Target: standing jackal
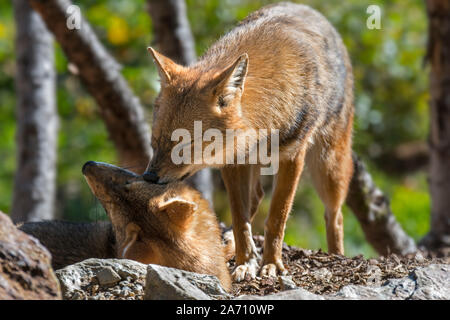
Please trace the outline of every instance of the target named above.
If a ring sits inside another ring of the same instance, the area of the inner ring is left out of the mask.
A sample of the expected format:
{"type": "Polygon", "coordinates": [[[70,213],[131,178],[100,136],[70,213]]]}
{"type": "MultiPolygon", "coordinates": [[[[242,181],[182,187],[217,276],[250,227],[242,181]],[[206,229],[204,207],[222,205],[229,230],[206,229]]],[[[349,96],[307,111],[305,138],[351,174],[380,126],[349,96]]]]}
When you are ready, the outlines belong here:
{"type": "MultiPolygon", "coordinates": [[[[207,166],[220,167],[230,201],[236,249],[236,268],[233,275],[238,282],[247,275],[255,277],[258,265],[256,248],[252,239],[251,223],[263,195],[260,180],[260,164],[232,164],[210,165],[204,162],[174,164],[170,155],[177,141],[172,141],[172,132],[183,127],[193,136],[194,121],[201,121],[203,133],[214,127],[223,133],[228,129],[276,129],[279,133],[279,168],[275,178],[271,207],[265,226],[265,240],[261,274],[275,276],[278,272],[285,273],[281,253],[286,220],[291,209],[298,182],[306,162],[317,191],[325,206],[326,231],[329,252],[343,254],[343,219],[341,210],[352,174],[351,145],[353,114],[353,81],[351,64],[347,52],[339,35],[329,22],[318,12],[306,6],[289,3],[281,3],[265,7],[251,14],[237,26],[211,46],[198,62],[188,67],[182,67],[150,48],[161,78],[161,90],[154,107],[152,146],[155,152],[143,177],[148,181],[162,184],[182,179],[207,166]]],[[[227,145],[222,152],[226,153],[231,146],[227,145]]],[[[208,144],[200,143],[203,151],[208,144]]]]}

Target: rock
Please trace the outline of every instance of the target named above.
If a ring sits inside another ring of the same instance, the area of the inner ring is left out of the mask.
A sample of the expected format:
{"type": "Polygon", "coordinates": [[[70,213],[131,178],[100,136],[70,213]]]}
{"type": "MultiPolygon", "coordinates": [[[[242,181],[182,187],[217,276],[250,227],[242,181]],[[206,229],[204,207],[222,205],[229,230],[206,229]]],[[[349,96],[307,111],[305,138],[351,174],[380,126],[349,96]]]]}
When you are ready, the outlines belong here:
{"type": "Polygon", "coordinates": [[[422,263],[426,260],[425,259],[421,252],[419,250],[415,255],[414,257],[415,261],[420,262],[418,263],[422,263]]]}
{"type": "Polygon", "coordinates": [[[110,267],[105,267],[98,272],[96,276],[100,285],[109,285],[114,284],[120,281],[121,277],[110,267]]]}
{"type": "Polygon", "coordinates": [[[450,266],[445,264],[433,264],[426,267],[418,268],[413,272],[412,276],[415,280],[417,286],[411,296],[411,299],[416,300],[430,300],[450,300],[450,266]]]}
{"type": "Polygon", "coordinates": [[[343,287],[340,291],[335,294],[327,296],[327,299],[338,300],[344,299],[347,300],[408,300],[414,291],[415,283],[410,277],[406,277],[401,279],[394,279],[386,281],[382,286],[374,286],[350,285],[343,287]]]}
{"type": "Polygon", "coordinates": [[[313,272],[312,271],[312,276],[313,276],[317,279],[321,279],[325,281],[330,279],[332,276],[332,274],[327,268],[323,267],[325,268],[321,268],[313,272]]]}
{"type": "Polygon", "coordinates": [[[56,274],[60,282],[63,296],[63,299],[77,300],[84,299],[100,300],[111,299],[124,299],[132,295],[137,299],[142,298],[143,292],[142,288],[145,281],[147,266],[135,261],[124,259],[88,259],[83,261],[56,271],[56,274]]]}
{"type": "Polygon", "coordinates": [[[185,299],[192,300],[198,300],[223,299],[230,297],[221,286],[217,277],[209,275],[195,273],[177,269],[150,264],[148,265],[144,299],[149,300],[166,300],[164,299],[179,300],[185,299]]]}
{"type": "Polygon", "coordinates": [[[51,256],[47,249],[40,244],[38,240],[24,233],[16,228],[8,216],[0,212],[0,300],[12,299],[43,300],[48,300],[61,299],[61,295],[58,283],[51,265],[51,256]]]}
{"type": "Polygon", "coordinates": [[[381,286],[376,287],[355,285],[346,286],[337,293],[328,297],[330,299],[347,299],[370,300],[374,299],[383,300],[445,300],[450,298],[450,286],[449,282],[450,276],[450,269],[449,265],[441,264],[432,264],[432,265],[417,268],[406,277],[399,279],[392,279],[387,281],[381,286]]]}
{"type": "Polygon", "coordinates": [[[366,273],[370,275],[367,280],[367,283],[373,285],[379,285],[381,284],[382,276],[382,270],[377,266],[373,265],[369,265],[366,273]]]}
{"type": "Polygon", "coordinates": [[[283,291],[295,289],[297,288],[297,286],[293,280],[291,276],[279,276],[278,278],[282,292],[283,291]]]}
{"type": "Polygon", "coordinates": [[[239,296],[233,300],[324,300],[324,297],[312,293],[306,290],[301,288],[290,290],[264,296],[247,295],[239,296]]]}

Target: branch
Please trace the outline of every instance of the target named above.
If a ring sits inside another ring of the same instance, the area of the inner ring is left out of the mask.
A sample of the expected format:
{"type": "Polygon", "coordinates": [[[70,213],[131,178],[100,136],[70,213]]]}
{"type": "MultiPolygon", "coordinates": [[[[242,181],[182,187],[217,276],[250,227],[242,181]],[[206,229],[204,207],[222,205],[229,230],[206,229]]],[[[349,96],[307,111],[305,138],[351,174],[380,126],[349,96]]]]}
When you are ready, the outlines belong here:
{"type": "Polygon", "coordinates": [[[17,125],[16,141],[17,145],[17,169],[15,174],[13,199],[11,216],[14,222],[31,221],[36,221],[44,219],[52,219],[54,215],[55,187],[55,180],[58,120],[55,99],[55,83],[53,39],[38,14],[32,10],[27,0],[15,0],[13,2],[16,25],[16,36],[15,40],[17,63],[17,69],[15,80],[17,95],[17,105],[16,109],[17,125]]]}
{"type": "Polygon", "coordinates": [[[431,200],[431,229],[427,235],[420,244],[431,250],[450,252],[450,75],[450,2],[446,0],[427,0],[426,4],[428,19],[428,45],[425,60],[431,65],[430,76],[430,123],[429,146],[430,151],[429,184],[431,200]]]}
{"type": "Polygon", "coordinates": [[[149,13],[152,20],[154,38],[154,42],[157,46],[159,51],[172,59],[176,62],[183,65],[190,65],[196,61],[195,45],[186,12],[186,6],[184,0],[148,0],[149,13]]]}
{"type": "Polygon", "coordinates": [[[70,30],[66,25],[68,17],[67,9],[72,3],[68,0],[29,0],[35,10],[39,12],[48,27],[53,33],[69,60],[76,65],[80,76],[86,88],[95,99],[100,109],[100,113],[104,120],[110,136],[118,151],[121,165],[128,166],[140,166],[139,171],[143,171],[151,155],[149,127],[145,120],[143,109],[139,100],[133,93],[120,72],[120,67],[113,57],[108,53],[98,39],[87,21],[81,16],[81,28],[70,30]]]}
{"type": "Polygon", "coordinates": [[[414,240],[407,235],[395,218],[390,208],[389,200],[375,184],[371,176],[366,170],[365,166],[354,153],[353,155],[354,171],[346,202],[357,218],[365,234],[367,240],[375,249],[380,255],[387,255],[391,253],[401,254],[402,255],[413,252],[417,250],[414,240]]]}

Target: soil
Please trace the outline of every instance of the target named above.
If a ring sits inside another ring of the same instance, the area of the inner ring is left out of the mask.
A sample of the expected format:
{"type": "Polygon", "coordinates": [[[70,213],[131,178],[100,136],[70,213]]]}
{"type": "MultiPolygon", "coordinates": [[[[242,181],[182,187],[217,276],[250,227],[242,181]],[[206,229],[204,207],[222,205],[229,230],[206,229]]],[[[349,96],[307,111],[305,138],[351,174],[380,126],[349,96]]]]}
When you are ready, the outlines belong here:
{"type": "MultiPolygon", "coordinates": [[[[361,285],[379,285],[388,279],[405,277],[416,267],[428,265],[432,263],[450,263],[450,257],[437,257],[425,252],[420,252],[405,256],[398,256],[394,254],[387,257],[379,257],[375,259],[366,259],[361,255],[350,258],[340,255],[326,253],[320,250],[310,250],[293,247],[284,244],[282,252],[284,265],[288,271],[287,277],[295,283],[295,285],[316,294],[329,294],[339,291],[342,287],[350,284],[361,285]]],[[[233,296],[248,295],[265,295],[282,291],[282,284],[279,278],[258,277],[253,280],[247,279],[242,282],[233,284],[232,292],[233,296]]],[[[262,255],[263,236],[254,236],[255,244],[262,255]]],[[[229,261],[230,273],[233,269],[235,264],[234,259],[229,261]]]]}

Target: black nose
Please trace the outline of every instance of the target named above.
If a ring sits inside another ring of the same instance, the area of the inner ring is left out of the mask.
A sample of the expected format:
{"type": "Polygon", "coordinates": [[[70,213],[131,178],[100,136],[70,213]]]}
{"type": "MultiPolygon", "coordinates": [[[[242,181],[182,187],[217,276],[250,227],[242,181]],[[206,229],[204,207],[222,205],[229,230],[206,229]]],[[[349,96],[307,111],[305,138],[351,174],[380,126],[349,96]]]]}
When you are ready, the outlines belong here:
{"type": "Polygon", "coordinates": [[[85,163],[82,168],[82,173],[85,174],[88,167],[96,165],[96,162],[92,161],[89,161],[85,163]]]}
{"type": "Polygon", "coordinates": [[[143,179],[148,182],[153,183],[157,183],[159,179],[158,175],[153,171],[148,171],[143,174],[143,179]]]}

